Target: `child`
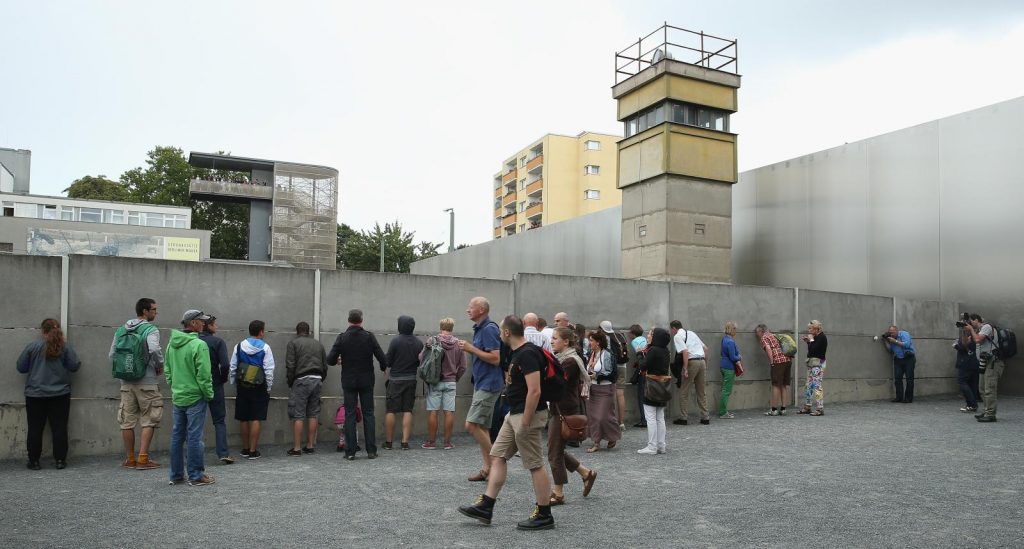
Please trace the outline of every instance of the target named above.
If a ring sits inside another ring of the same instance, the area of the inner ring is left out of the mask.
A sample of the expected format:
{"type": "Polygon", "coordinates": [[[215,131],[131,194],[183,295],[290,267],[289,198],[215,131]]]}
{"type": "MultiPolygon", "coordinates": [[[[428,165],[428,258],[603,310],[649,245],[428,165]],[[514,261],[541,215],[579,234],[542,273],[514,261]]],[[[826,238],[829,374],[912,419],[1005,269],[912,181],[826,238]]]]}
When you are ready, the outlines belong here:
{"type": "MultiPolygon", "coordinates": [[[[335,424],[340,434],[339,442],[338,442],[336,450],[338,452],[344,452],[346,447],[345,440],[344,424],[345,420],[345,411],[344,404],[341,404],[336,413],[335,424]]],[[[356,424],[361,423],[363,421],[361,407],[357,405],[356,412],[356,424]]],[[[358,428],[356,434],[357,445],[354,451],[359,451],[362,449],[358,444],[358,428]]]]}

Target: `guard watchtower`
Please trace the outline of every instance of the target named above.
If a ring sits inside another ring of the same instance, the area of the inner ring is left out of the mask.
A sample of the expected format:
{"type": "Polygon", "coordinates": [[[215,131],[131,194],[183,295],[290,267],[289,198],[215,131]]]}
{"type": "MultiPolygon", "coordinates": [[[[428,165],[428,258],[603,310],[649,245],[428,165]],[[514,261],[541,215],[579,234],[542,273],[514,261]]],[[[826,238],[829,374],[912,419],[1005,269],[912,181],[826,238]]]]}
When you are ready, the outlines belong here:
{"type": "Polygon", "coordinates": [[[618,144],[618,186],[622,192],[622,274],[624,278],[694,282],[731,282],[731,190],[737,179],[736,134],[730,131],[729,116],[737,111],[737,91],[740,86],[736,41],[670,26],[666,24],[615,55],[615,84],[612,90],[617,103],[617,117],[624,125],[624,138],[618,144]]]}

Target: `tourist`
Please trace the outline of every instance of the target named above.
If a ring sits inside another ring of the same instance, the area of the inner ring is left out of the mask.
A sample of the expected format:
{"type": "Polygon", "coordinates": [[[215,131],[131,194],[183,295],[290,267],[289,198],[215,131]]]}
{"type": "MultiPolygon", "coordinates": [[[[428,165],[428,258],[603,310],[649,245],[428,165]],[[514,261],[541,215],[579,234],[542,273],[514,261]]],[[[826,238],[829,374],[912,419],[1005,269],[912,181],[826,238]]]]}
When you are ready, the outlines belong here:
{"type": "Polygon", "coordinates": [[[226,465],[234,463],[234,459],[230,454],[227,438],[226,415],[226,402],[224,390],[224,384],[229,380],[230,362],[227,346],[223,339],[215,335],[218,330],[215,316],[209,315],[209,319],[204,322],[204,326],[198,337],[206,344],[209,350],[211,367],[211,373],[214,395],[208,404],[211,420],[214,428],[216,453],[220,462],[226,465]]]}
{"type": "Polygon", "coordinates": [[[969,329],[964,325],[960,330],[959,338],[954,345],[956,352],[956,364],[958,385],[965,400],[965,405],[959,409],[964,413],[972,413],[977,412],[978,404],[981,399],[979,387],[979,366],[975,351],[976,345],[969,329]]]}
{"type": "Polygon", "coordinates": [[[734,382],[738,371],[742,371],[742,358],[735,341],[737,326],[735,322],[729,321],[724,325],[724,334],[721,344],[720,368],[722,377],[722,387],[718,410],[719,419],[734,419],[735,415],[728,411],[728,402],[732,392],[734,382]]]}
{"type": "Polygon", "coordinates": [[[550,352],[553,352],[550,341],[550,337],[541,331],[540,321],[537,315],[531,312],[523,316],[523,320],[525,327],[525,336],[526,340],[550,352]]]}
{"type": "Polygon", "coordinates": [[[504,378],[501,366],[501,333],[496,323],[489,318],[490,304],[485,297],[475,297],[470,300],[466,312],[468,317],[473,323],[473,342],[459,340],[460,349],[472,355],[472,375],[474,386],[472,399],[465,423],[465,428],[477,442],[483,459],[483,465],[481,470],[467,479],[472,482],[484,482],[488,480],[491,468],[490,452],[492,447],[490,433],[495,406],[504,388],[504,378]]]}
{"type": "Polygon", "coordinates": [[[40,462],[44,428],[49,422],[51,432],[53,453],[57,469],[65,469],[68,451],[68,428],[71,388],[71,373],[79,370],[81,363],[73,349],[66,342],[59,321],[48,317],[40,325],[41,337],[31,342],[24,348],[17,361],[17,372],[27,375],[24,392],[26,416],[28,425],[26,440],[28,456],[28,469],[41,470],[40,462]]]}
{"type": "Polygon", "coordinates": [[[620,424],[613,412],[616,395],[615,376],[617,367],[608,348],[608,339],[604,331],[599,329],[588,333],[590,351],[588,365],[588,372],[591,377],[590,400],[587,409],[589,424],[589,434],[593,444],[586,452],[591,453],[598,451],[602,440],[608,440],[607,449],[613,449],[621,436],[620,424]]]}
{"type": "Polygon", "coordinates": [[[891,325],[881,339],[887,351],[892,354],[892,366],[895,390],[895,397],[891,402],[898,403],[912,403],[914,391],[914,375],[916,363],[916,351],[910,334],[904,330],[899,330],[896,325],[891,325]],[[904,378],[907,382],[904,388],[904,378]]]}
{"type": "Polygon", "coordinates": [[[772,333],[765,324],[758,324],[754,331],[761,347],[767,355],[770,365],[770,381],[771,385],[770,408],[764,415],[773,416],[786,415],[786,401],[791,381],[792,360],[783,351],[779,338],[772,333]]]}
{"type": "Polygon", "coordinates": [[[145,357],[145,371],[142,377],[134,380],[120,379],[120,402],[117,416],[127,457],[121,465],[126,468],[141,470],[157,468],[161,465],[149,459],[149,449],[155,430],[161,423],[163,412],[163,400],[158,386],[159,378],[164,373],[164,358],[159,332],[154,322],[158,314],[156,301],[150,298],[140,298],[135,305],[136,318],[130,319],[116,331],[109,352],[110,359],[115,360],[115,354],[129,351],[125,349],[125,342],[132,339],[138,341],[139,348],[131,352],[145,357]],[[137,457],[134,451],[136,425],[141,427],[141,440],[137,457]],[[121,350],[117,347],[120,339],[122,343],[121,350]]]}
{"type": "Polygon", "coordinates": [[[324,347],[316,338],[311,337],[309,323],[300,321],[296,326],[296,335],[286,346],[286,380],[289,387],[288,416],[292,422],[293,438],[292,448],[286,452],[288,456],[297,457],[304,453],[311,454],[315,452],[319,414],[321,410],[322,385],[327,375],[326,354],[324,347]],[[301,446],[304,426],[306,429],[306,446],[301,446]]]}
{"type": "Polygon", "coordinates": [[[167,347],[165,377],[171,390],[173,411],[173,424],[170,443],[170,461],[169,482],[172,486],[187,481],[190,486],[206,486],[214,483],[215,479],[205,473],[203,431],[208,403],[214,396],[209,348],[198,336],[209,317],[199,310],[189,309],[184,314],[181,320],[184,331],[172,330],[167,347]],[[187,462],[183,453],[183,447],[187,449],[187,462]]]}
{"type": "Polygon", "coordinates": [[[444,410],[444,450],[454,449],[452,440],[456,402],[456,391],[457,383],[466,372],[465,353],[458,347],[458,340],[452,333],[456,324],[453,318],[444,318],[439,323],[440,333],[434,337],[443,350],[440,379],[438,383],[427,386],[426,408],[428,415],[428,437],[421,447],[425,449],[435,449],[438,426],[438,410],[444,410]]]}
{"type": "Polygon", "coordinates": [[[548,461],[551,469],[553,482],[550,505],[562,505],[565,501],[563,488],[568,481],[568,472],[576,472],[583,480],[583,497],[588,496],[597,477],[597,472],[584,466],[571,454],[565,451],[566,440],[562,438],[561,426],[564,416],[585,415],[584,388],[591,383],[582,359],[578,355],[574,347],[575,333],[567,327],[553,328],[551,344],[555,352],[555,356],[566,374],[567,380],[563,398],[556,403],[551,403],[552,408],[548,424],[548,461]]]}
{"type": "Polygon", "coordinates": [[[413,414],[417,381],[417,372],[420,354],[424,347],[422,342],[414,336],[415,320],[409,316],[401,315],[397,321],[398,335],[391,340],[386,356],[388,377],[386,395],[385,440],[383,447],[387,450],[392,450],[396,414],[402,414],[402,430],[401,449],[410,450],[409,441],[413,425],[413,414]]]}
{"type": "MultiPolygon", "coordinates": [[[[651,333],[650,344],[647,349],[644,375],[647,379],[645,383],[657,383],[663,386],[671,382],[669,353],[668,348],[670,337],[669,332],[662,328],[654,328],[651,333]]],[[[643,409],[648,433],[648,441],[646,446],[638,450],[638,454],[662,454],[667,452],[665,410],[668,400],[654,399],[645,394],[642,400],[643,409]]],[[[671,386],[665,386],[665,392],[667,398],[671,397],[671,386]]]]}
{"type": "Polygon", "coordinates": [[[808,334],[801,337],[807,344],[807,378],[804,398],[805,404],[798,414],[808,414],[814,416],[824,416],[823,401],[823,378],[825,373],[826,365],[827,338],[823,331],[821,322],[813,319],[808,325],[808,334]]]}
{"type": "Polygon", "coordinates": [[[249,337],[235,346],[230,359],[229,381],[236,385],[235,419],[239,421],[242,446],[241,455],[251,460],[259,459],[261,455],[258,449],[258,443],[261,431],[261,422],[266,421],[270,398],[270,393],[274,379],[275,363],[273,353],[269,345],[265,343],[265,322],[254,319],[248,326],[249,337]]]}
{"type": "Polygon", "coordinates": [[[387,360],[374,334],[362,328],[363,314],[360,309],[351,309],[347,318],[349,325],[345,332],[338,335],[327,357],[327,364],[331,366],[341,363],[341,384],[344,397],[345,417],[345,460],[353,461],[357,450],[356,429],[357,407],[361,408],[363,417],[364,437],[368,459],[375,459],[377,455],[374,412],[374,377],[373,360],[376,359],[382,370],[387,368],[387,360]]]}
{"type": "Polygon", "coordinates": [[[648,346],[649,342],[643,331],[642,327],[636,323],[630,326],[629,332],[632,337],[630,344],[636,357],[633,362],[634,371],[631,378],[636,390],[636,394],[639,420],[633,427],[647,428],[646,418],[643,407],[643,403],[645,382],[645,377],[642,372],[646,358],[644,351],[648,346]]]}
{"type": "Polygon", "coordinates": [[[693,386],[700,414],[700,424],[709,425],[709,414],[706,395],[706,375],[707,371],[706,358],[708,351],[707,347],[695,332],[684,329],[680,320],[673,320],[670,324],[670,331],[672,335],[676,352],[676,359],[673,365],[674,373],[678,379],[677,385],[680,389],[680,417],[672,422],[677,425],[688,425],[689,389],[693,386]]]}

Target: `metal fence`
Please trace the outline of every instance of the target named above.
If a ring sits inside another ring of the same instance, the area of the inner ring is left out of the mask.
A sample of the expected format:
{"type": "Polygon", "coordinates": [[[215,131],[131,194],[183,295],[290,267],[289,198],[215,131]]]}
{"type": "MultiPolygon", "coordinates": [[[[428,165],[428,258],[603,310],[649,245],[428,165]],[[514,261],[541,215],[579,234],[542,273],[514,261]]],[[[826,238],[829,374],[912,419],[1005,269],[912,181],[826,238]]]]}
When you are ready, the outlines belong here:
{"type": "Polygon", "coordinates": [[[738,41],[707,34],[702,31],[693,31],[672,26],[667,23],[615,54],[615,84],[635,75],[665,58],[710,69],[738,74],[738,41]]]}

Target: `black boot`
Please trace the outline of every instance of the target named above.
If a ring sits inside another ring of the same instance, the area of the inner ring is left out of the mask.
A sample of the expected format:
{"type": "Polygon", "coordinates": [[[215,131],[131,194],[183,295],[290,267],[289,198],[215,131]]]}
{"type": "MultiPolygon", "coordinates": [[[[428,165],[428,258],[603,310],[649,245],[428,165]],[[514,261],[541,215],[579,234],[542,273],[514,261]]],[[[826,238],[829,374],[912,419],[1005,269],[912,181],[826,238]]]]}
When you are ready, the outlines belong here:
{"type": "Polygon", "coordinates": [[[477,520],[486,525],[490,525],[493,512],[493,507],[495,500],[485,495],[479,495],[473,505],[467,506],[461,506],[458,508],[459,512],[466,516],[477,520]]]}
{"type": "Polygon", "coordinates": [[[550,513],[550,506],[541,506],[537,505],[528,519],[517,523],[517,528],[523,530],[544,530],[554,528],[554,522],[553,517],[550,513]]]}

